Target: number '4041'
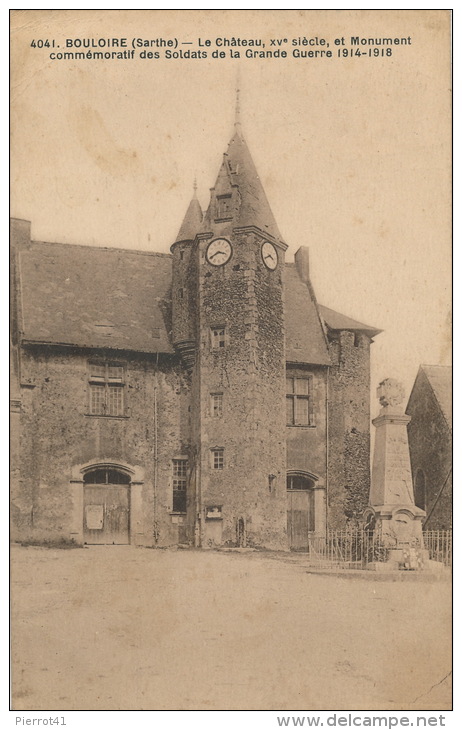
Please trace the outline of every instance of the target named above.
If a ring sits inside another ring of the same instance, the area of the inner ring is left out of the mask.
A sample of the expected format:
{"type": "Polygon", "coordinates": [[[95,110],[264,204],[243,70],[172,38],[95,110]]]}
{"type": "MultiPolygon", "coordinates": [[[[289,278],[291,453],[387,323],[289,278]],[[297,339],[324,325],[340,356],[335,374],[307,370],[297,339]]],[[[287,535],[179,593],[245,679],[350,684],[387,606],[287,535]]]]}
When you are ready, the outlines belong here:
{"type": "Polygon", "coordinates": [[[43,39],[39,39],[37,40],[32,40],[30,46],[34,48],[55,47],[55,41],[53,40],[49,41],[48,39],[42,40],[43,39]]]}

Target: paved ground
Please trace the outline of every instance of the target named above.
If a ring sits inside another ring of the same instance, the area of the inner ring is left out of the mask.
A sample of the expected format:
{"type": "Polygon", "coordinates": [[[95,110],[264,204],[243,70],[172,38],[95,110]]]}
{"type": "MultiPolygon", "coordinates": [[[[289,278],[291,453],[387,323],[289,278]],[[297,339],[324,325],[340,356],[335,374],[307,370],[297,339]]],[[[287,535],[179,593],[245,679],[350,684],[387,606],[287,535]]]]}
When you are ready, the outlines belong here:
{"type": "Polygon", "coordinates": [[[321,710],[450,710],[451,688],[450,581],[387,581],[307,574],[303,556],[158,550],[127,547],[97,547],[70,550],[12,547],[13,686],[15,710],[164,710],[223,710],[227,709],[312,711],[321,710]]]}

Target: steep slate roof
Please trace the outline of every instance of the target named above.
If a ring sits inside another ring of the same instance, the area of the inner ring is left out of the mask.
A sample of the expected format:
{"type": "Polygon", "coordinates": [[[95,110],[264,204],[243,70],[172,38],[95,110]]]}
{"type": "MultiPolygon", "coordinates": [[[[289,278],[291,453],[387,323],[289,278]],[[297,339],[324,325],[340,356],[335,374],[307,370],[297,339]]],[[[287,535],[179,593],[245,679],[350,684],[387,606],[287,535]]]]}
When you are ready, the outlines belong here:
{"type": "Polygon", "coordinates": [[[346,330],[359,331],[363,332],[372,338],[383,331],[355,320],[320,304],[319,309],[321,316],[328,327],[332,330],[346,330]]]}
{"type": "Polygon", "coordinates": [[[19,252],[19,262],[22,309],[22,340],[33,342],[124,349],[142,352],[174,353],[170,340],[169,304],[171,281],[171,256],[118,249],[101,248],[54,243],[33,242],[19,252]]]}
{"type": "Polygon", "coordinates": [[[189,205],[178,234],[176,238],[176,242],[190,240],[194,240],[197,233],[201,228],[203,215],[199,202],[195,194],[189,205]]]}
{"type": "Polygon", "coordinates": [[[331,364],[326,342],[315,303],[311,296],[308,286],[299,277],[295,264],[286,264],[284,275],[285,289],[286,358],[287,362],[327,365],[331,364]]]}
{"type": "Polygon", "coordinates": [[[450,428],[452,429],[452,366],[443,366],[421,365],[420,369],[426,377],[444,416],[450,428]]]}
{"type": "MultiPolygon", "coordinates": [[[[218,175],[214,190],[216,194],[222,194],[237,186],[239,193],[240,204],[237,211],[233,217],[233,227],[255,226],[268,233],[275,238],[282,241],[282,237],[279,231],[255,166],[245,141],[240,132],[236,131],[229,144],[218,175]]],[[[213,201],[205,214],[203,230],[209,231],[213,218],[213,201]]]]}
{"type": "MultiPolygon", "coordinates": [[[[148,353],[174,353],[170,337],[171,324],[170,315],[172,257],[166,254],[35,241],[19,250],[19,259],[22,320],[20,326],[23,342],[70,345],[88,348],[106,348],[148,353]]],[[[309,289],[299,277],[294,264],[287,264],[285,271],[285,308],[287,361],[329,366],[330,361],[320,321],[309,289]]]]}

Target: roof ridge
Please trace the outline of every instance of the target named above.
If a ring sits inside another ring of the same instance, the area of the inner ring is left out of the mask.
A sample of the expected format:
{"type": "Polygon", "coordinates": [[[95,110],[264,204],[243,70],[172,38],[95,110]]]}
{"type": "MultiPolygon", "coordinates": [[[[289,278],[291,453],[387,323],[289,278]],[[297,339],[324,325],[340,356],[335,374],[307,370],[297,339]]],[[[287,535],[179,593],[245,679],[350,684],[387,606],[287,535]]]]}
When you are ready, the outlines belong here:
{"type": "Polygon", "coordinates": [[[452,365],[432,364],[423,364],[423,362],[420,366],[420,367],[425,368],[443,368],[452,369],[452,365]]]}
{"type": "Polygon", "coordinates": [[[382,330],[359,320],[349,315],[344,314],[323,304],[319,303],[318,305],[322,316],[329,328],[336,330],[362,330],[366,332],[375,333],[369,336],[373,337],[384,331],[382,330]],[[329,313],[344,320],[341,326],[336,326],[335,321],[334,323],[327,321],[329,317],[329,313]]]}
{"type": "Polygon", "coordinates": [[[151,251],[140,249],[130,249],[114,246],[99,246],[88,244],[82,244],[58,242],[36,240],[34,239],[30,241],[30,245],[36,244],[43,245],[67,247],[89,249],[97,251],[118,251],[131,254],[164,257],[171,259],[173,254],[168,253],[151,251]]]}

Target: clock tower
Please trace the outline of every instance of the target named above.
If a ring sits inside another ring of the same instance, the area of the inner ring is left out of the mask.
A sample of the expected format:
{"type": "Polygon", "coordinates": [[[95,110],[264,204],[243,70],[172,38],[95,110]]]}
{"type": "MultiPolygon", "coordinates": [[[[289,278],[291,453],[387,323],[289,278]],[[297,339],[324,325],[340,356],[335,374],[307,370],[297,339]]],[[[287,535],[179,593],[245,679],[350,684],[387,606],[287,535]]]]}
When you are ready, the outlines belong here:
{"type": "Polygon", "coordinates": [[[233,136],[224,155],[208,208],[203,217],[197,199],[192,200],[173,250],[173,337],[175,346],[191,373],[191,429],[190,470],[187,519],[190,525],[194,522],[196,545],[258,546],[276,549],[287,549],[286,461],[285,448],[285,338],[283,296],[283,275],[286,246],[279,231],[237,119],[233,136]]]}

